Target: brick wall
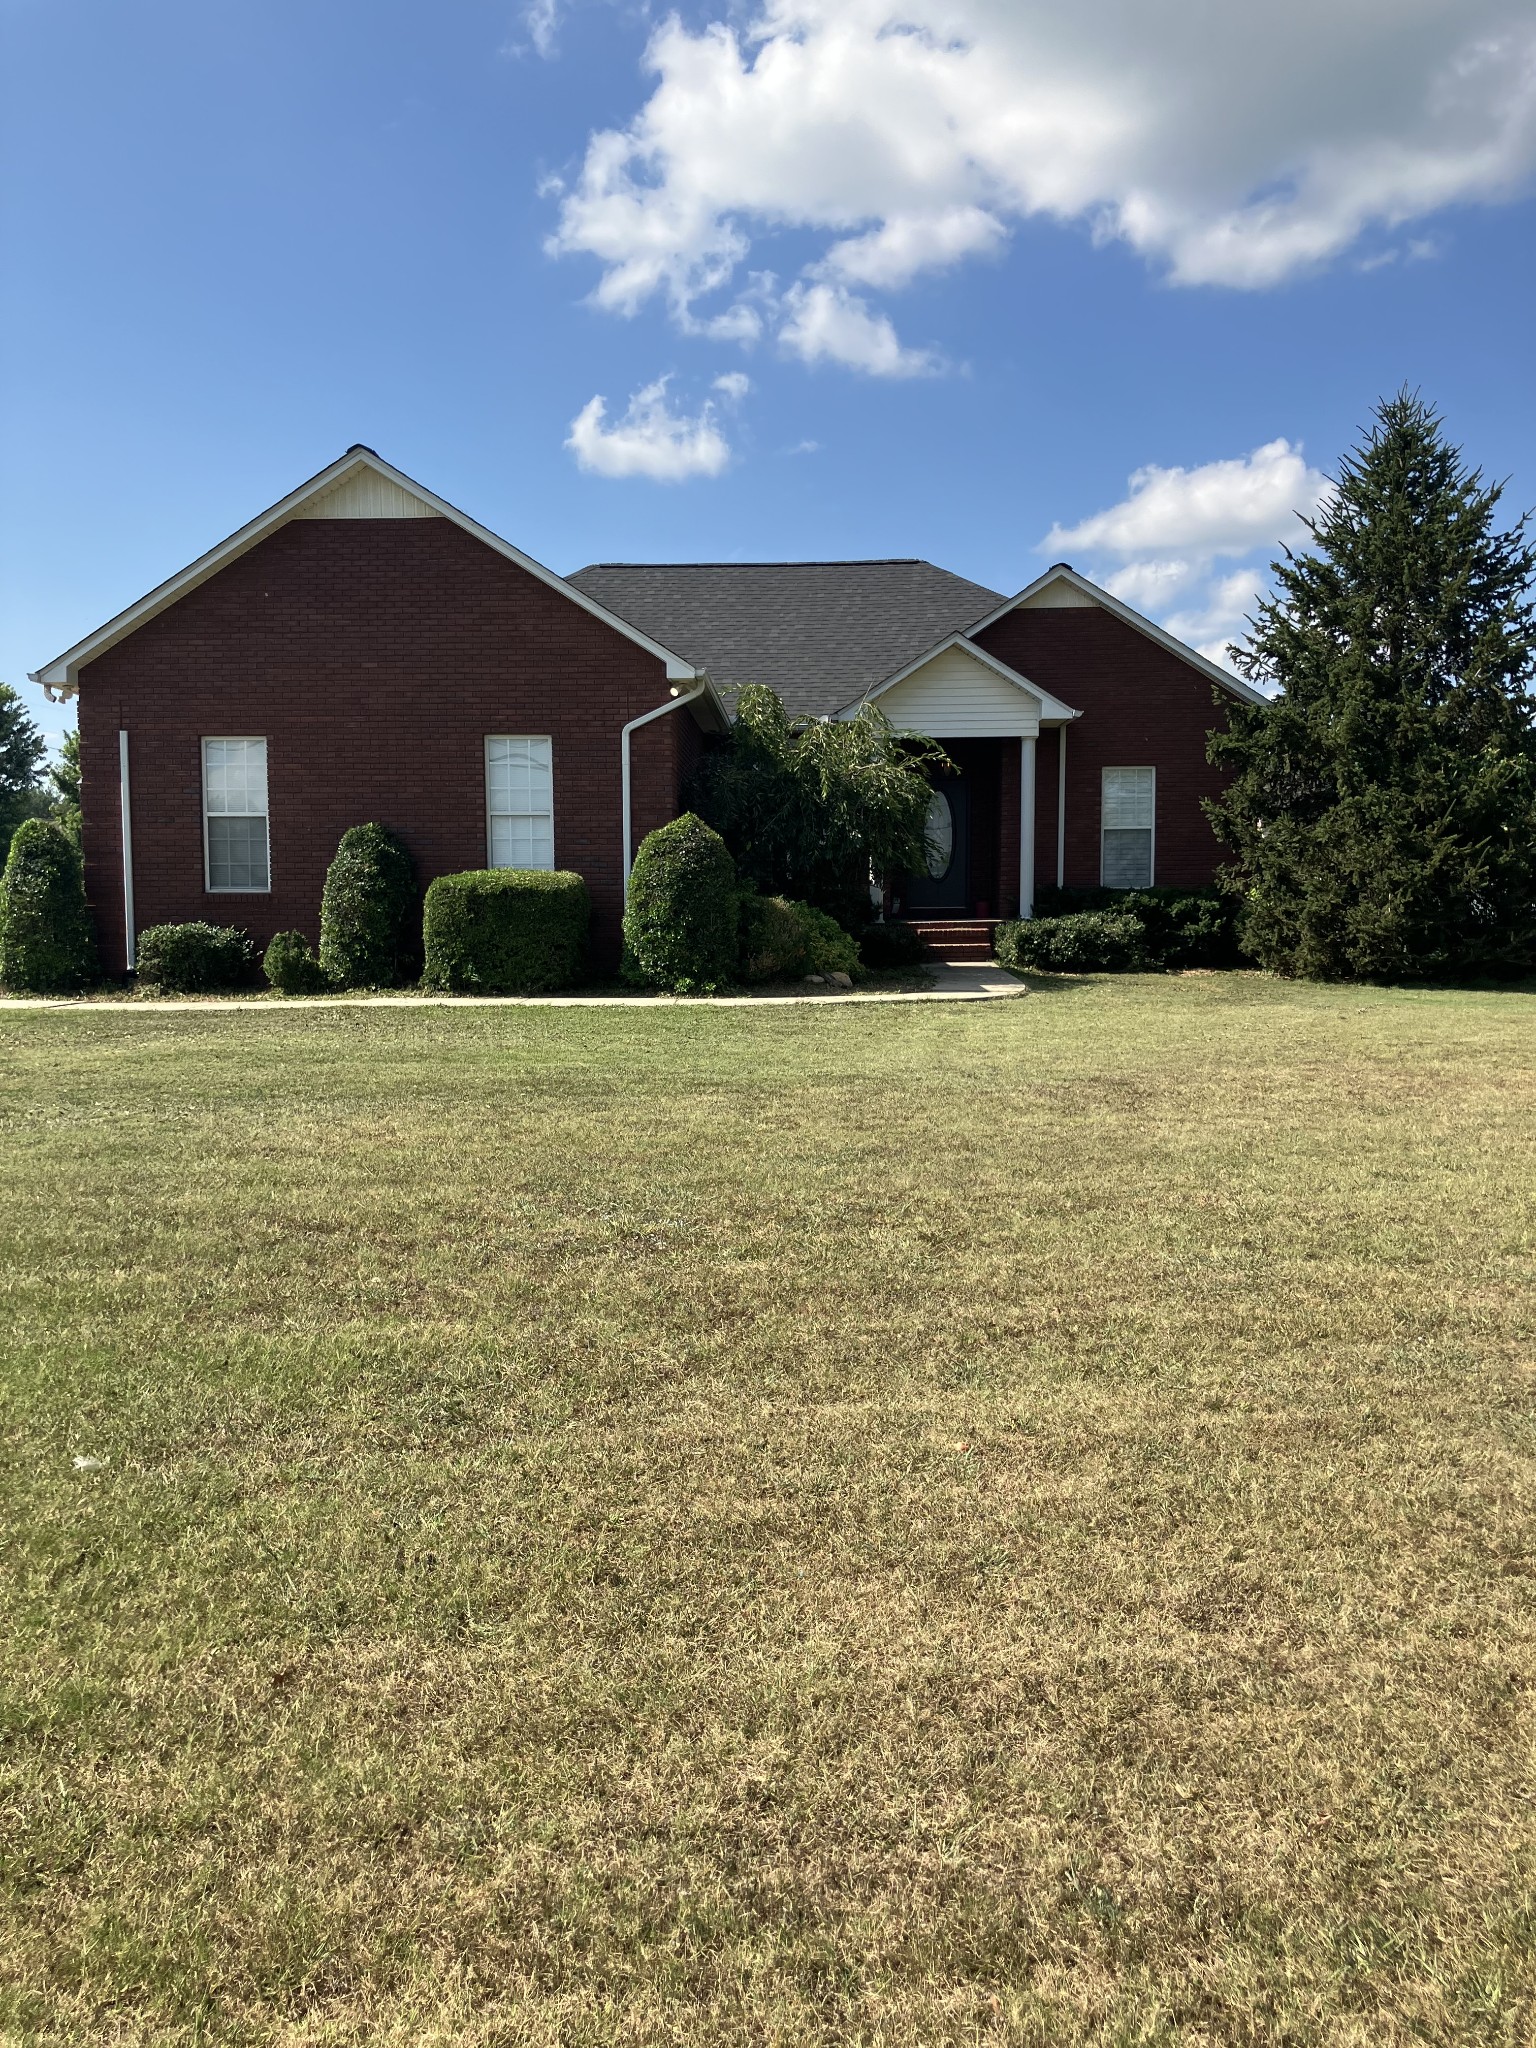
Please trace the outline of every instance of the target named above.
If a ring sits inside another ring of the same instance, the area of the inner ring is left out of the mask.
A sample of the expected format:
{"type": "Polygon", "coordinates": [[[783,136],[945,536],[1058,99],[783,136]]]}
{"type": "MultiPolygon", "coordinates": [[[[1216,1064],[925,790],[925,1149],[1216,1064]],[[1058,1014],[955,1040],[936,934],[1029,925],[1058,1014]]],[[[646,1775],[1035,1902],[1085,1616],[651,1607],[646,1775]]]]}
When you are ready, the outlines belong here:
{"type": "MultiPolygon", "coordinates": [[[[1220,793],[1224,776],[1205,759],[1207,733],[1224,718],[1212,684],[1188,664],[1102,609],[1017,609],[978,636],[981,646],[1083,714],[1067,731],[1066,876],[1067,886],[1098,886],[1101,772],[1105,766],[1153,766],[1157,769],[1155,878],[1158,883],[1199,885],[1210,882],[1222,853],[1202,810],[1200,799],[1220,793]]],[[[1036,875],[1041,884],[1055,881],[1057,757],[1055,738],[1044,732],[1038,745],[1036,875]]],[[[1017,898],[1017,856],[1007,877],[1017,898]]],[[[1012,830],[1017,834],[1017,802],[1014,798],[1012,830]]],[[[1004,815],[1004,862],[1009,823],[1004,815]]]]}
{"type": "MultiPolygon", "coordinates": [[[[555,862],[584,875],[593,896],[595,949],[604,963],[616,958],[621,912],[620,727],[670,697],[662,662],[445,519],[292,521],[82,671],[79,697],[87,885],[109,967],[124,960],[117,733],[129,731],[137,925],[200,918],[245,926],[261,944],[277,929],[298,928],[316,939],[323,877],[344,829],[372,819],[392,827],[411,848],[423,885],[439,874],[486,864],[483,737],[496,733],[550,734],[553,742],[555,862]],[[220,736],[264,736],[268,742],[272,893],[210,895],[204,888],[200,739],[220,736]]],[[[693,746],[686,709],[633,736],[635,840],[676,813],[679,779],[693,746]]]]}

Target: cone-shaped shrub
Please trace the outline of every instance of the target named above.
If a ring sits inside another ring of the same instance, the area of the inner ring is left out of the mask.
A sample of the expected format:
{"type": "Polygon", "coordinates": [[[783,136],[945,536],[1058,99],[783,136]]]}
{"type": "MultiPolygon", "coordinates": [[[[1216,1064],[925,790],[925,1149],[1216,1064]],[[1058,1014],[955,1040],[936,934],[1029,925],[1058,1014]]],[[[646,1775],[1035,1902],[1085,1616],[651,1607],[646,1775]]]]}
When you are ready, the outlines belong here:
{"type": "Polygon", "coordinates": [[[95,977],[96,963],[94,933],[85,898],[80,850],[67,833],[55,822],[34,819],[23,822],[14,834],[0,884],[0,983],[18,993],[60,993],[78,989],[95,977]]]}
{"type": "Polygon", "coordinates": [[[375,822],[348,829],[327,874],[322,900],[320,962],[329,980],[341,987],[390,987],[415,978],[420,966],[419,897],[410,853],[393,833],[375,822]]]}
{"type": "Polygon", "coordinates": [[[736,970],[739,906],[735,864],[722,838],[696,815],[689,812],[648,835],[637,852],[631,875],[624,927],[626,976],[643,984],[680,993],[707,992],[731,980],[736,970]]]}

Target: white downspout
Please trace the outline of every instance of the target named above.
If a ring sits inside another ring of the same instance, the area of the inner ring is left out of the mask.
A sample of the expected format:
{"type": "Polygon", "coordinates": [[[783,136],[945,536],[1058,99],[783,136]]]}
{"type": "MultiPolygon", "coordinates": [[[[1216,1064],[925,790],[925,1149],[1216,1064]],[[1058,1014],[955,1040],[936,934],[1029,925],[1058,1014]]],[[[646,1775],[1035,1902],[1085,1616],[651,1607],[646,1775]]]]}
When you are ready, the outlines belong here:
{"type": "Polygon", "coordinates": [[[621,766],[623,853],[621,870],[622,880],[622,906],[627,911],[627,895],[632,863],[631,737],[634,731],[667,714],[680,709],[704,695],[708,687],[707,678],[685,694],[674,693],[671,700],[626,723],[621,731],[621,766]]]}
{"type": "Polygon", "coordinates": [[[1036,752],[1037,742],[1035,737],[1029,736],[1021,740],[1020,896],[1019,917],[1030,920],[1034,914],[1035,871],[1036,752]]]}
{"type": "Polygon", "coordinates": [[[1058,760],[1057,825],[1057,859],[1056,885],[1059,890],[1065,888],[1065,819],[1067,726],[1063,724],[1057,727],[1059,748],[1058,760]]]}
{"type": "Polygon", "coordinates": [[[125,964],[128,972],[134,971],[136,963],[136,932],[135,925],[128,731],[119,729],[120,806],[123,894],[125,922],[125,964]]]}

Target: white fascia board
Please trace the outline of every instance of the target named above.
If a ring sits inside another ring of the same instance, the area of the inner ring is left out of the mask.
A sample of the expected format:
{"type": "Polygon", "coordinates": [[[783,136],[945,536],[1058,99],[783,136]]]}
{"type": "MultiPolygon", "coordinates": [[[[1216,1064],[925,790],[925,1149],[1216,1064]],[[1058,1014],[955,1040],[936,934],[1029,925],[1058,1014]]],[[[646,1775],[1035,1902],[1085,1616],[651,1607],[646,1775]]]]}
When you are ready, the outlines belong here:
{"type": "Polygon", "coordinates": [[[834,714],[837,719],[846,721],[855,716],[863,704],[872,702],[926,666],[945,651],[957,647],[1011,685],[1037,700],[1040,706],[1039,722],[1043,724],[1065,723],[1077,719],[1081,713],[1065,704],[973,642],[967,633],[954,632],[878,684],[861,698],[834,714]]]}
{"type": "Polygon", "coordinates": [[[704,695],[690,712],[701,725],[712,722],[715,730],[722,733],[729,731],[732,723],[731,715],[712,680],[703,669],[695,671],[695,680],[704,685],[704,695]],[[712,715],[712,720],[699,716],[702,711],[712,715]]]}
{"type": "Polygon", "coordinates": [[[371,469],[413,495],[478,540],[663,662],[668,682],[696,683],[701,671],[455,507],[369,450],[358,448],[348,452],[260,515],[30,676],[56,702],[77,694],[79,668],[102,654],[275,531],[308,502],[322,496],[360,469],[371,469]]]}
{"type": "Polygon", "coordinates": [[[1254,704],[1268,704],[1271,700],[1228,671],[1223,669],[1065,563],[1055,564],[1026,587],[966,630],[971,636],[981,632],[1016,609],[1057,580],[1067,582],[1123,622],[1154,641],[1239,699],[1254,704]]]}

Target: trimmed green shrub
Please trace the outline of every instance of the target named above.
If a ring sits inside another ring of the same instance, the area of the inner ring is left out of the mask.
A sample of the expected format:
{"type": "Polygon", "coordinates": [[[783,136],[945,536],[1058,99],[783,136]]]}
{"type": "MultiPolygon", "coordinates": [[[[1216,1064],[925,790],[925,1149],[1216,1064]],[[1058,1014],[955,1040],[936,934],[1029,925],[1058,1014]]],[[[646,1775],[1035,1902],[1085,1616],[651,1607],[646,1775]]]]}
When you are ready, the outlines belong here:
{"type": "Polygon", "coordinates": [[[637,853],[631,874],[624,926],[626,979],[684,994],[711,991],[734,978],[737,963],[739,906],[735,864],[722,838],[696,815],[687,813],[646,836],[637,853]]]}
{"type": "Polygon", "coordinates": [[[1144,932],[1143,965],[1170,969],[1235,967],[1246,960],[1236,933],[1237,903],[1231,896],[1214,887],[1198,888],[1161,886],[1138,890],[1040,888],[1036,894],[1037,919],[1084,912],[1108,910],[1136,917],[1144,932]]]}
{"type": "Polygon", "coordinates": [[[20,824],[13,835],[0,884],[0,984],[19,993],[66,993],[83,987],[96,973],[95,939],[84,891],[81,856],[78,844],[56,823],[34,818],[20,824]]]}
{"type": "Polygon", "coordinates": [[[268,985],[286,995],[309,995],[321,993],[330,987],[329,979],[306,936],[299,931],[284,931],[276,934],[270,942],[263,958],[263,969],[268,985]]]}
{"type": "Polygon", "coordinates": [[[830,915],[812,905],[796,903],[791,906],[799,919],[804,938],[803,973],[829,975],[835,973],[845,973],[852,977],[860,974],[861,963],[857,941],[830,915]]]}
{"type": "Polygon", "coordinates": [[[438,877],[427,889],[424,917],[424,986],[449,992],[538,993],[567,988],[579,979],[585,965],[590,906],[586,884],[577,873],[493,868],[438,877]]]}
{"type": "Polygon", "coordinates": [[[164,993],[205,993],[235,989],[249,981],[256,956],[254,944],[243,931],[199,921],[146,927],[138,936],[136,947],[136,971],[139,985],[164,993]]]}
{"type": "Polygon", "coordinates": [[[998,926],[996,937],[996,957],[1004,967],[1059,972],[1115,972],[1145,968],[1144,930],[1136,917],[1121,911],[1097,911],[1064,916],[1009,921],[998,926]]]}
{"type": "Polygon", "coordinates": [[[391,987],[414,979],[420,966],[419,899],[411,856],[399,839],[385,827],[371,822],[346,830],[328,871],[322,896],[320,962],[329,980],[340,987],[391,987]]]}
{"type": "Polygon", "coordinates": [[[859,948],[863,963],[870,969],[900,969],[920,966],[930,958],[930,951],[924,939],[912,925],[899,918],[870,923],[860,935],[859,948]]]}
{"type": "Polygon", "coordinates": [[[739,969],[743,981],[754,982],[801,978],[810,974],[857,973],[860,965],[857,945],[834,919],[816,907],[779,897],[761,897],[748,892],[741,895],[739,969]]]}

